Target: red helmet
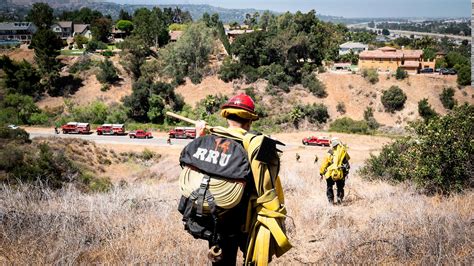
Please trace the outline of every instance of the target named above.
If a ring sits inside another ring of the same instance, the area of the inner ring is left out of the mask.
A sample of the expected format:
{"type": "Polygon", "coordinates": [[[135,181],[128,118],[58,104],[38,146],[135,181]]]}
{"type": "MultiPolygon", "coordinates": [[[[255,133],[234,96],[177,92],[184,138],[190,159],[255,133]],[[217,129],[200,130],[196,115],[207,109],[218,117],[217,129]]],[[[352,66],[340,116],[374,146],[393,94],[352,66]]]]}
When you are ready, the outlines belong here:
{"type": "Polygon", "coordinates": [[[245,110],[250,112],[255,115],[255,106],[254,102],[251,97],[243,93],[242,94],[234,96],[226,103],[222,106],[222,109],[229,108],[236,108],[245,110]]]}

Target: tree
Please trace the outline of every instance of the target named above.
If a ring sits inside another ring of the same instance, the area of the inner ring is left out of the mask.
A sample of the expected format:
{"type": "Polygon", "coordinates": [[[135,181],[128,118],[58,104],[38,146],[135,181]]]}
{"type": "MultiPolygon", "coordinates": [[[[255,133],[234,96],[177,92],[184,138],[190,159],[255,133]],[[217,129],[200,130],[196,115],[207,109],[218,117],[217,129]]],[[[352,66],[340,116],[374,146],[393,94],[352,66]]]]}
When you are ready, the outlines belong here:
{"type": "Polygon", "coordinates": [[[395,182],[412,182],[423,192],[430,194],[440,193],[447,194],[472,189],[472,175],[474,168],[472,154],[474,154],[474,145],[472,145],[474,118],[474,105],[465,104],[455,108],[445,116],[441,116],[430,119],[427,123],[416,123],[409,125],[416,136],[400,139],[383,147],[379,155],[370,157],[365,163],[361,170],[362,176],[373,179],[380,179],[395,182]]]}
{"type": "Polygon", "coordinates": [[[443,106],[447,109],[451,110],[457,103],[457,102],[454,98],[454,96],[455,92],[453,88],[449,87],[450,88],[443,88],[443,89],[442,93],[439,96],[443,106]]]}
{"type": "Polygon", "coordinates": [[[98,81],[102,83],[103,84],[112,84],[116,82],[119,78],[117,71],[113,64],[110,60],[106,58],[104,61],[100,62],[99,66],[100,70],[96,75],[98,81]]]}
{"type": "Polygon", "coordinates": [[[0,68],[5,72],[5,76],[4,80],[6,87],[10,92],[23,94],[31,96],[36,97],[40,96],[44,89],[44,88],[40,83],[41,78],[38,72],[31,64],[24,60],[18,63],[14,62],[8,57],[4,55],[5,56],[0,57],[0,68]]]}
{"type": "Polygon", "coordinates": [[[391,86],[388,90],[384,91],[382,96],[381,99],[382,103],[387,111],[392,113],[398,110],[399,110],[403,109],[405,101],[406,101],[407,97],[405,93],[397,86],[391,86]]]}
{"type": "Polygon", "coordinates": [[[386,36],[390,35],[390,31],[387,29],[382,29],[382,35],[386,36]]]}
{"type": "Polygon", "coordinates": [[[467,65],[462,65],[458,70],[457,81],[458,85],[465,86],[471,85],[471,70],[469,66],[467,65]]]}
{"type": "Polygon", "coordinates": [[[99,18],[95,20],[94,20],[91,25],[91,30],[93,38],[96,40],[104,42],[108,42],[108,38],[110,34],[111,28],[112,23],[110,19],[104,18],[99,18]]]}
{"type": "Polygon", "coordinates": [[[34,3],[31,9],[28,14],[27,19],[29,21],[33,22],[38,28],[39,29],[49,29],[52,24],[53,18],[53,10],[48,4],[44,3],[34,3]]]}
{"type": "Polygon", "coordinates": [[[421,117],[426,120],[433,119],[431,118],[437,117],[438,114],[437,114],[428,102],[428,100],[426,97],[418,102],[418,112],[421,117]]]}
{"type": "Polygon", "coordinates": [[[209,56],[212,50],[212,31],[202,23],[200,23],[191,25],[188,29],[175,44],[169,45],[160,51],[164,64],[164,73],[169,77],[173,78],[179,83],[184,77],[188,76],[193,83],[200,83],[206,67],[209,61],[209,56]]]}
{"type": "Polygon", "coordinates": [[[127,12],[122,9],[121,9],[119,13],[119,18],[118,16],[119,21],[122,20],[126,20],[130,21],[132,20],[132,16],[127,12]]]}
{"type": "Polygon", "coordinates": [[[6,95],[1,107],[4,108],[11,108],[15,110],[16,118],[16,122],[14,123],[21,124],[29,124],[31,115],[35,113],[39,113],[40,112],[38,108],[35,104],[32,97],[25,95],[23,95],[16,93],[6,95]]]}
{"type": "Polygon", "coordinates": [[[143,39],[139,38],[136,36],[131,36],[127,38],[122,42],[117,46],[122,49],[121,56],[121,60],[120,62],[124,67],[127,72],[131,74],[134,80],[138,80],[142,75],[142,66],[145,61],[147,56],[151,55],[151,51],[148,46],[143,39]]]}
{"type": "Polygon", "coordinates": [[[133,22],[132,22],[128,20],[119,20],[116,24],[116,26],[118,29],[126,32],[126,34],[129,34],[133,29],[133,22]]]}
{"type": "Polygon", "coordinates": [[[141,79],[134,83],[132,89],[133,91],[131,95],[124,98],[124,104],[128,109],[128,116],[138,122],[146,122],[151,121],[159,123],[163,121],[164,117],[164,108],[176,111],[180,111],[184,105],[183,99],[179,95],[175,94],[173,86],[169,84],[160,82],[152,83],[143,79],[141,79]]]}
{"type": "Polygon", "coordinates": [[[76,44],[78,49],[83,49],[85,44],[87,44],[89,40],[84,36],[80,34],[78,34],[74,36],[74,41],[76,44]]]}
{"type": "Polygon", "coordinates": [[[404,68],[398,67],[396,71],[396,74],[395,75],[397,80],[402,80],[408,77],[408,73],[403,69],[404,68]]]}
{"type": "Polygon", "coordinates": [[[136,10],[134,14],[133,21],[134,27],[133,34],[144,41],[148,46],[152,46],[159,47],[164,45],[168,43],[170,38],[168,32],[168,28],[169,24],[166,23],[166,19],[163,13],[160,8],[156,7],[151,10],[144,8],[140,8],[136,10]]]}
{"type": "Polygon", "coordinates": [[[33,36],[30,46],[30,48],[33,48],[35,53],[35,60],[40,69],[43,74],[50,74],[59,70],[60,62],[55,58],[60,54],[59,50],[62,48],[63,44],[60,38],[54,32],[49,29],[39,29],[33,36]]]}

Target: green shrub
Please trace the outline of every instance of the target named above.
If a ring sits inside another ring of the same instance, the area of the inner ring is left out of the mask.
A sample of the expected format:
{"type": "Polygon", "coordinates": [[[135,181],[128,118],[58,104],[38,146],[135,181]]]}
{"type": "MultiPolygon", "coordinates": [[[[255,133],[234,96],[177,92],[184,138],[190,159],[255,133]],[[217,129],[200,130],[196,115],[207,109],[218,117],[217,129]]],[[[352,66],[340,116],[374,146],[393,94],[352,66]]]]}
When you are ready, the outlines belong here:
{"type": "Polygon", "coordinates": [[[145,160],[149,160],[153,159],[156,154],[152,151],[146,148],[142,151],[141,158],[145,160]]]}
{"type": "Polygon", "coordinates": [[[426,193],[440,193],[447,194],[473,188],[472,175],[474,171],[474,144],[472,140],[472,132],[474,132],[474,105],[465,104],[455,108],[445,116],[432,118],[426,123],[415,123],[410,126],[416,135],[412,137],[407,137],[385,146],[378,156],[371,155],[361,170],[364,177],[372,179],[381,179],[398,182],[408,181],[415,184],[426,193]]]}
{"type": "Polygon", "coordinates": [[[315,104],[310,104],[303,106],[302,110],[304,114],[304,116],[308,119],[310,123],[326,123],[329,118],[329,114],[327,108],[324,104],[317,104],[313,103],[315,104]]]}
{"type": "Polygon", "coordinates": [[[443,88],[443,90],[441,94],[439,95],[442,105],[447,109],[451,110],[457,103],[457,102],[454,98],[455,91],[453,88],[449,87],[450,88],[443,88]]]}
{"type": "Polygon", "coordinates": [[[42,112],[38,113],[34,113],[30,116],[29,120],[29,124],[34,125],[44,125],[48,123],[49,119],[48,115],[46,113],[42,112]]]}
{"type": "Polygon", "coordinates": [[[345,117],[337,119],[335,121],[330,124],[330,126],[329,130],[331,131],[348,133],[367,134],[369,133],[369,128],[367,123],[368,122],[363,120],[361,121],[357,121],[352,119],[348,117],[345,117]]]}
{"type": "Polygon", "coordinates": [[[391,86],[388,90],[384,91],[382,96],[381,99],[382,103],[385,108],[385,110],[392,113],[399,110],[402,110],[406,101],[407,97],[405,93],[397,86],[391,86]]]}
{"type": "Polygon", "coordinates": [[[396,71],[396,72],[395,76],[397,80],[403,80],[408,77],[408,73],[403,69],[404,68],[398,67],[396,71]]]}
{"type": "Polygon", "coordinates": [[[247,66],[243,68],[242,72],[245,78],[245,83],[249,84],[254,82],[258,80],[259,76],[258,70],[250,66],[247,66]]]}
{"type": "Polygon", "coordinates": [[[372,68],[367,69],[366,67],[366,69],[362,69],[362,77],[363,77],[369,82],[372,84],[376,84],[379,80],[378,73],[376,69],[372,68]]]}
{"type": "Polygon", "coordinates": [[[77,46],[78,49],[83,49],[85,44],[87,44],[88,40],[86,37],[80,34],[74,36],[74,41],[77,46]]]}
{"type": "Polygon", "coordinates": [[[373,108],[371,107],[367,107],[365,111],[364,109],[364,120],[366,121],[369,128],[369,129],[374,130],[380,127],[380,125],[376,120],[373,113],[373,108]]]}
{"type": "Polygon", "coordinates": [[[274,63],[267,67],[268,68],[259,69],[259,73],[262,73],[262,69],[263,71],[264,77],[268,80],[269,84],[274,85],[272,86],[277,86],[281,89],[286,92],[289,92],[289,84],[291,84],[292,80],[291,76],[287,75],[285,71],[284,67],[279,64],[274,63]]]}
{"type": "Polygon", "coordinates": [[[112,84],[116,82],[119,78],[117,72],[117,70],[113,64],[110,60],[106,58],[105,60],[100,63],[99,64],[100,69],[98,73],[96,74],[97,80],[103,84],[112,84]]]}
{"type": "Polygon", "coordinates": [[[73,64],[69,69],[69,73],[73,73],[71,74],[77,73],[88,70],[93,66],[93,63],[89,56],[81,56],[78,61],[73,64]]]}
{"type": "Polygon", "coordinates": [[[87,44],[86,51],[89,52],[95,52],[97,50],[104,50],[108,48],[107,45],[108,44],[103,43],[103,42],[92,39],[87,44]]]}
{"type": "Polygon", "coordinates": [[[466,86],[471,85],[471,70],[469,66],[467,65],[461,65],[458,70],[457,81],[458,85],[462,86],[466,86]]]}
{"type": "Polygon", "coordinates": [[[421,117],[426,120],[428,120],[437,116],[437,114],[435,111],[428,102],[428,100],[426,97],[418,102],[418,112],[421,117]]]}
{"type": "Polygon", "coordinates": [[[317,97],[322,98],[327,96],[327,94],[325,86],[314,74],[310,73],[308,74],[303,76],[302,81],[302,83],[303,87],[307,88],[311,93],[317,97]]]}
{"type": "Polygon", "coordinates": [[[241,70],[241,66],[237,61],[233,61],[231,57],[226,57],[224,60],[222,65],[218,72],[219,78],[225,82],[229,82],[235,79],[238,79],[242,77],[241,70]]]}
{"type": "Polygon", "coordinates": [[[346,107],[344,103],[345,102],[338,102],[337,106],[336,107],[337,113],[338,111],[341,115],[346,113],[346,107]]]}
{"type": "Polygon", "coordinates": [[[30,143],[29,134],[25,130],[20,128],[16,129],[12,129],[8,128],[5,126],[0,126],[0,138],[3,142],[7,141],[7,142],[11,141],[15,141],[17,143],[30,143]]]}

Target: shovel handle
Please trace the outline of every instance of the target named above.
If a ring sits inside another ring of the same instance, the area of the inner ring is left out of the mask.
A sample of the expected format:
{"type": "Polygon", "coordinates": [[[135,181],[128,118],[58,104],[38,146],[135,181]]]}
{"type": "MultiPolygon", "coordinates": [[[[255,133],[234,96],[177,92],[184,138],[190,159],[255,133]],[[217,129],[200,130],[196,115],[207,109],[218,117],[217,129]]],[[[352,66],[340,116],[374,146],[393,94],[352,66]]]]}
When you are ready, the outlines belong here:
{"type": "MultiPolygon", "coordinates": [[[[198,121],[176,114],[172,112],[168,111],[167,113],[166,111],[166,115],[170,116],[177,119],[196,125],[198,122],[198,121]]],[[[211,127],[207,125],[206,124],[206,129],[210,129],[211,127]]]]}

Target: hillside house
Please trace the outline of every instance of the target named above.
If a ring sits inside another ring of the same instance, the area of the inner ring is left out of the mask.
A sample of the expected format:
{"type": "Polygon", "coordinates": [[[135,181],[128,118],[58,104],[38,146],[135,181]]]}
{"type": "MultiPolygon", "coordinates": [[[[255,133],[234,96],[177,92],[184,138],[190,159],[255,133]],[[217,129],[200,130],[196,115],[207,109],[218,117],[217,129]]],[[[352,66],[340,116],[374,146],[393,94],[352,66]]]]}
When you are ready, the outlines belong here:
{"type": "Polygon", "coordinates": [[[376,50],[364,51],[359,54],[359,69],[366,68],[374,68],[380,71],[396,71],[399,66],[409,73],[417,73],[420,69],[429,67],[434,68],[435,64],[435,60],[429,61],[423,60],[423,50],[405,50],[407,49],[398,50],[392,47],[385,46],[376,50]]]}
{"type": "Polygon", "coordinates": [[[359,54],[360,52],[368,50],[368,45],[362,43],[356,42],[347,42],[345,43],[340,45],[339,48],[339,55],[342,55],[350,53],[351,51],[355,54],[359,54]]]}
{"type": "Polygon", "coordinates": [[[249,33],[254,32],[254,30],[248,29],[237,29],[233,30],[228,30],[227,29],[226,34],[228,37],[230,42],[233,42],[238,36],[249,33]]]}
{"type": "Polygon", "coordinates": [[[60,21],[56,23],[55,23],[51,26],[51,30],[57,34],[61,39],[66,39],[73,36],[73,25],[72,21],[60,21]]]}
{"type": "Polygon", "coordinates": [[[77,35],[81,35],[89,39],[93,38],[92,37],[92,34],[90,29],[90,25],[88,24],[73,23],[72,21],[60,21],[56,23],[55,23],[51,26],[51,30],[57,34],[61,39],[67,39],[73,37],[77,35]]]}
{"type": "Polygon", "coordinates": [[[30,43],[33,35],[37,30],[37,27],[33,23],[29,22],[4,22],[0,24],[0,40],[11,41],[19,41],[23,43],[30,43]]]}
{"type": "Polygon", "coordinates": [[[92,33],[90,29],[90,25],[88,24],[73,24],[73,37],[77,35],[81,35],[89,39],[93,38],[92,37],[92,33]]]}

